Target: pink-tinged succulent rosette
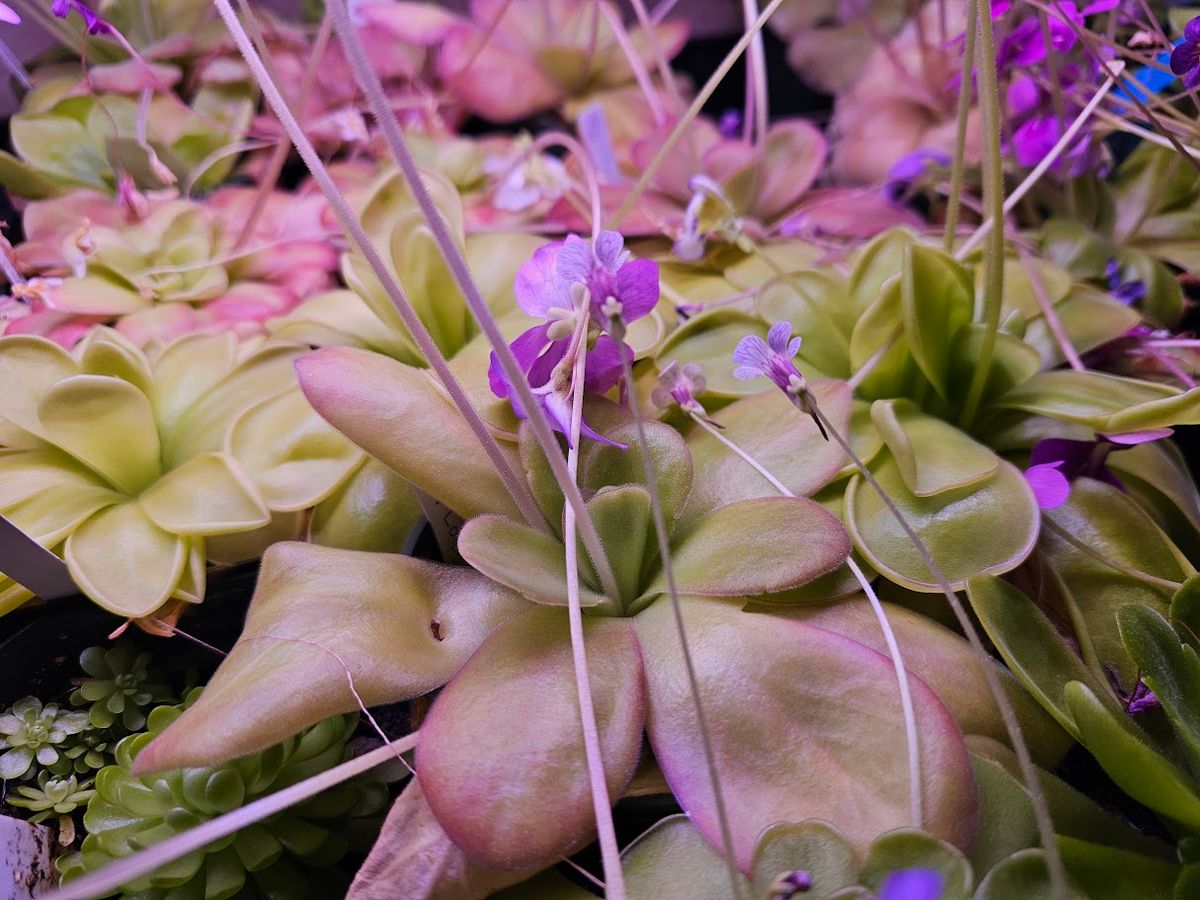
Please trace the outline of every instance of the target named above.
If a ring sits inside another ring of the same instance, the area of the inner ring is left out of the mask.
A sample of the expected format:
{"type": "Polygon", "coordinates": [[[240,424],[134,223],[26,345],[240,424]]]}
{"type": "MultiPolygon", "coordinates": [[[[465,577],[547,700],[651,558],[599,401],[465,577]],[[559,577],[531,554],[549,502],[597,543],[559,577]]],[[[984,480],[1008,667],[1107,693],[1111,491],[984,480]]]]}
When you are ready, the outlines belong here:
{"type": "MultiPolygon", "coordinates": [[[[449,94],[470,112],[494,122],[514,122],[557,107],[572,99],[622,86],[634,80],[634,73],[618,42],[607,16],[600,14],[595,4],[581,0],[472,0],[469,19],[459,20],[446,30],[437,59],[437,72],[449,94]]],[[[657,24],[652,37],[637,27],[630,30],[629,39],[643,65],[650,67],[655,56],[653,43],[668,59],[680,51],[688,32],[683,22],[673,21],[657,24]]],[[[600,5],[613,12],[606,0],[600,0],[600,5]]]]}

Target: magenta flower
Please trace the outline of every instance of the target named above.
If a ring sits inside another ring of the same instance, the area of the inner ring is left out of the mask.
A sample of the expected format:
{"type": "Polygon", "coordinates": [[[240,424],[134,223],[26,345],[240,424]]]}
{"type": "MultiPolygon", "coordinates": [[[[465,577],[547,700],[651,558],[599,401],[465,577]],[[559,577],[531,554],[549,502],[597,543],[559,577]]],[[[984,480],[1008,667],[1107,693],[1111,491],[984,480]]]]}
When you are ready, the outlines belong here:
{"type": "Polygon", "coordinates": [[[111,26],[103,20],[89,4],[88,0],[53,0],[51,7],[52,14],[65,20],[73,10],[83,18],[88,35],[108,34],[112,30],[111,26]]]}
{"type": "MultiPolygon", "coordinates": [[[[633,353],[619,338],[626,324],[647,315],[659,301],[658,265],[652,261],[632,259],[619,232],[603,231],[592,243],[572,234],[563,241],[542,246],[519,270],[514,287],[518,305],[526,314],[545,321],[519,335],[510,346],[553,426],[569,437],[571,368],[578,352],[586,353],[584,390],[595,393],[607,392],[620,380],[623,353],[633,353]]],[[[489,384],[495,395],[509,400],[517,417],[526,418],[527,413],[493,352],[489,364],[489,384]]],[[[580,433],[587,438],[611,443],[584,424],[580,433]]]]}
{"type": "Polygon", "coordinates": [[[1170,68],[1173,73],[1181,77],[1185,88],[1191,90],[1200,87],[1200,16],[1191,19],[1185,26],[1183,41],[1173,49],[1170,58],[1170,68]]]}
{"type": "Polygon", "coordinates": [[[1033,448],[1029,465],[1024,474],[1034,493],[1040,508],[1051,509],[1062,505],[1069,496],[1071,482],[1080,477],[1088,477],[1105,482],[1121,490],[1125,490],[1125,486],[1107,466],[1107,457],[1111,452],[1170,436],[1174,432],[1169,427],[1119,434],[1099,435],[1092,441],[1055,438],[1041,440],[1033,448]]]}
{"type": "Polygon", "coordinates": [[[939,872],[932,869],[915,868],[892,871],[885,880],[879,895],[880,900],[938,900],[942,895],[943,878],[939,872]]]}
{"type": "Polygon", "coordinates": [[[1110,293],[1115,299],[1128,306],[1145,297],[1147,290],[1145,282],[1139,279],[1122,280],[1122,273],[1120,265],[1116,258],[1111,258],[1106,265],[1105,273],[1109,284],[1110,293]]]}
{"type": "Polygon", "coordinates": [[[13,25],[20,24],[21,20],[20,16],[11,7],[4,3],[0,2],[0,22],[13,25]]]}

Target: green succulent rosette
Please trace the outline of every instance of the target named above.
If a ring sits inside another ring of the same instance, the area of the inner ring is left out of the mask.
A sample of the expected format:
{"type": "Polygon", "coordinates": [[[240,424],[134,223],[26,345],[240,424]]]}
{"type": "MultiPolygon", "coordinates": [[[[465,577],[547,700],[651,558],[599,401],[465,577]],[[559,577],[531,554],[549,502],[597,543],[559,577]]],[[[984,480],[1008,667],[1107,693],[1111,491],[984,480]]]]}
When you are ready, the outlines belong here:
{"type": "Polygon", "coordinates": [[[68,816],[85,806],[95,793],[90,779],[80,781],[76,775],[57,776],[48,771],[44,771],[39,774],[36,787],[29,785],[21,785],[11,794],[5,798],[5,802],[12,807],[29,811],[28,821],[37,824],[56,816],[68,816]]]}
{"type": "Polygon", "coordinates": [[[90,727],[86,713],[61,709],[57,703],[44,704],[35,697],[26,697],[17,701],[0,716],[0,780],[24,780],[43,770],[62,769],[66,761],[63,754],[72,737],[90,727]]]}
{"type": "MultiPolygon", "coordinates": [[[[263,544],[296,527],[292,519],[332,495],[363,463],[366,456],[316,416],[296,386],[292,362],[307,349],[298,345],[239,341],[233,334],[193,335],[143,352],[113,330],[96,328],[71,354],[50,341],[28,335],[0,339],[0,367],[8,387],[0,401],[0,511],[33,538],[62,555],[80,589],[102,607],[127,618],[168,617],[185,605],[203,600],[207,559],[238,559],[257,555],[263,544]],[[220,541],[219,550],[207,552],[209,541],[220,541]]],[[[16,607],[31,597],[28,591],[8,579],[0,584],[0,613],[16,607]]]]}
{"type": "MultiPolygon", "coordinates": [[[[347,760],[350,754],[347,743],[356,728],[355,716],[334,716],[266,750],[212,768],[190,768],[142,778],[132,773],[136,757],[149,742],[179,716],[185,706],[158,707],[149,714],[147,731],[126,738],[117,745],[115,765],[102,769],[83,819],[87,833],[80,851],[57,861],[65,881],[102,867],[347,760]]],[[[235,900],[260,898],[321,898],[338,896],[345,887],[345,874],[332,868],[350,848],[370,840],[388,796],[381,782],[358,780],[338,787],[193,852],[123,887],[115,896],[136,900],[235,900]]]]}
{"type": "Polygon", "coordinates": [[[172,700],[170,687],[161,680],[162,676],[150,667],[152,656],[148,651],[140,651],[132,642],[124,641],[110,648],[90,647],[80,655],[80,666],[89,677],[81,680],[70,699],[74,705],[87,708],[90,724],[97,729],[107,729],[119,721],[122,728],[129,733],[138,731],[145,726],[146,719],[144,709],[152,703],[172,700]]]}

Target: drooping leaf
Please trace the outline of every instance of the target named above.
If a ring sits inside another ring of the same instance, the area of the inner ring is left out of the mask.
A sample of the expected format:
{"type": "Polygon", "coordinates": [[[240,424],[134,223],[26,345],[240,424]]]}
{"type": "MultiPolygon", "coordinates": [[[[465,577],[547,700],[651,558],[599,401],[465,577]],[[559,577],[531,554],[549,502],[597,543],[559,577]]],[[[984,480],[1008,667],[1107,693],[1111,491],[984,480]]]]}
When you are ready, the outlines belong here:
{"type": "MultiPolygon", "coordinates": [[[[488,640],[441,693],[423,724],[414,765],[430,807],[451,840],[478,863],[505,869],[538,868],[571,853],[590,840],[595,821],[578,706],[566,610],[534,608],[505,624],[488,640]]],[[[583,624],[589,675],[608,790],[613,798],[619,797],[633,775],[640,755],[646,713],[641,658],[632,623],[626,619],[588,616],[583,624]]]]}
{"type": "Polygon", "coordinates": [[[137,757],[140,772],[214,763],[262,749],[334,713],[358,708],[349,681],[365,704],[376,705],[419,696],[445,683],[499,624],[528,605],[526,601],[466,567],[445,566],[404,556],[358,552],[285,542],[273,545],[263,557],[259,580],[242,635],[197,702],[137,757]]]}
{"type": "MultiPolygon", "coordinates": [[[[751,870],[755,843],[763,828],[780,821],[825,820],[840,830],[860,853],[881,833],[909,824],[907,755],[899,696],[890,662],[865,646],[816,627],[771,615],[745,613],[721,600],[686,597],[682,610],[733,834],[734,852],[743,872],[751,870]]],[[[721,839],[671,606],[660,600],[634,618],[645,662],[648,691],[648,735],[661,769],[678,800],[707,839],[720,848],[721,839]]],[[[911,680],[922,749],[925,829],[959,846],[968,846],[975,830],[975,796],[968,758],[955,722],[923,682],[911,680]]]]}

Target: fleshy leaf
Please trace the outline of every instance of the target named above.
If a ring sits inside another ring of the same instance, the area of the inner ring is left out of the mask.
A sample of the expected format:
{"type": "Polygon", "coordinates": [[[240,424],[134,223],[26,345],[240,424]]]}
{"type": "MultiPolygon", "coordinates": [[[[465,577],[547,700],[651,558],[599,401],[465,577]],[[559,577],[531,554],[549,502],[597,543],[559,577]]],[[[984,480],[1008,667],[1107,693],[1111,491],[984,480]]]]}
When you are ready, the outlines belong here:
{"type": "Polygon", "coordinates": [[[940,396],[947,398],[951,348],[959,329],[970,323],[974,306],[973,289],[969,273],[962,265],[937,250],[916,244],[907,244],[901,278],[901,307],[905,333],[913,358],[940,396]]]}
{"type": "Polygon", "coordinates": [[[999,407],[1017,409],[1067,422],[1081,424],[1101,433],[1114,433],[1175,425],[1200,423],[1200,389],[1183,393],[1166,385],[1091,371],[1056,370],[1042,373],[1013,388],[994,402],[999,407]]]}
{"type": "MultiPolygon", "coordinates": [[[[494,633],[440,694],[423,725],[414,765],[432,811],[453,842],[477,862],[498,868],[513,869],[541,867],[589,842],[594,830],[594,815],[579,716],[566,610],[531,609],[494,633]]],[[[589,671],[608,790],[618,798],[631,779],[640,755],[646,713],[641,659],[633,625],[628,619],[585,617],[584,629],[589,671]]]]}
{"type": "Polygon", "coordinates": [[[401,476],[467,518],[487,512],[518,516],[518,510],[473,433],[427,372],[410,367],[380,355],[352,348],[328,348],[304,356],[296,365],[302,389],[322,417],[363,449],[398,472],[401,476]]]}
{"type": "Polygon", "coordinates": [[[392,807],[373,849],[359,870],[347,895],[347,900],[393,900],[400,897],[417,897],[446,900],[457,897],[490,895],[492,891],[516,883],[532,873],[489,869],[472,862],[464,852],[450,841],[430,810],[418,781],[411,780],[392,807]]]}
{"type": "MultiPolygon", "coordinates": [[[[865,646],[811,625],[769,615],[745,613],[725,601],[685,597],[683,614],[725,796],[738,862],[742,871],[750,870],[756,840],[764,827],[779,822],[821,818],[839,829],[860,853],[880,834],[909,823],[907,759],[898,689],[890,662],[865,646]]],[[[671,606],[659,601],[635,618],[645,662],[649,706],[647,728],[654,754],[674,794],[708,840],[719,848],[721,839],[671,606]]],[[[923,765],[924,828],[958,846],[969,846],[975,831],[975,794],[968,756],[954,721],[925,684],[912,678],[923,765]]]]}
{"type": "MultiPolygon", "coordinates": [[[[965,638],[925,616],[893,603],[884,603],[884,609],[908,669],[928,685],[955,719],[964,734],[986,736],[1004,744],[1009,743],[1009,737],[982,670],[981,662],[965,638]]],[[[987,665],[994,665],[1009,702],[1014,708],[1025,741],[1035,759],[1045,765],[1055,765],[1072,745],[1069,738],[1005,667],[988,658],[987,665]]],[[[786,615],[846,637],[887,656],[888,649],[878,620],[864,597],[860,596],[822,606],[802,606],[788,611],[786,615]]]]}
{"type": "MultiPolygon", "coordinates": [[[[797,587],[838,567],[850,552],[849,540],[837,519],[817,504],[807,499],[777,496],[741,501],[717,508],[672,539],[674,576],[679,593],[712,596],[748,596],[773,593],[797,587]]],[[[660,572],[643,592],[643,601],[667,590],[665,576],[660,572]]]]}
{"type": "Polygon", "coordinates": [[[982,576],[969,580],[967,587],[971,605],[1002,657],[1025,687],[1060,724],[1074,735],[1078,734],[1063,692],[1069,682],[1084,682],[1102,697],[1111,711],[1123,713],[1109,690],[1072,650],[1043,612],[1018,588],[994,576],[982,576]]]}
{"type": "Polygon", "coordinates": [[[364,459],[363,451],[316,414],[300,390],[293,390],[276,395],[249,409],[237,420],[229,434],[227,452],[243,466],[271,509],[277,511],[297,511],[314,506],[329,496],[364,459]]]}
{"type": "Polygon", "coordinates": [[[1068,885],[1066,896],[1053,890],[1042,849],[1032,848],[1014,854],[993,868],[981,881],[976,890],[973,900],[1086,900],[1087,896],[1079,891],[1074,885],[1068,885]]]}
{"type": "Polygon", "coordinates": [[[1070,682],[1063,693],[1083,743],[1117,785],[1137,801],[1193,831],[1200,829],[1200,801],[1191,778],[1151,746],[1148,738],[1137,728],[1124,720],[1124,711],[1115,713],[1081,682],[1070,682]]]}
{"type": "MultiPolygon", "coordinates": [[[[844,455],[836,443],[822,438],[812,418],[799,412],[782,392],[772,389],[739,400],[722,409],[714,418],[724,426],[722,434],[759,462],[797,496],[810,496],[834,478],[843,465],[844,455]]],[[[696,473],[683,518],[691,520],[722,505],[740,500],[778,495],[778,491],[745,461],[705,430],[697,428],[689,434],[688,443],[696,473]]],[[[822,411],[835,427],[845,434],[849,417],[850,391],[842,382],[813,381],[810,386],[822,411]]]]}
{"type": "MultiPolygon", "coordinates": [[[[567,605],[567,586],[564,547],[561,541],[521,523],[500,516],[486,515],[472,519],[464,525],[459,535],[458,551],[472,566],[490,578],[519,592],[533,602],[559,606],[567,605]]],[[[580,589],[581,605],[588,607],[603,603],[605,599],[595,586],[588,583],[581,570],[580,589]]]]}
{"type": "Polygon", "coordinates": [[[309,529],[309,539],[314,543],[343,549],[400,552],[404,550],[423,513],[411,486],[392,470],[369,456],[335,494],[321,503],[313,513],[309,529]]]}
{"type": "Polygon", "coordinates": [[[1068,873],[1084,895],[1092,900],[1125,900],[1134,896],[1141,900],[1173,900],[1182,896],[1176,892],[1176,881],[1182,869],[1177,862],[1151,858],[1124,848],[1117,848],[1094,844],[1069,837],[1059,836],[1058,846],[1068,873]]]}
{"type": "Polygon", "coordinates": [[[140,497],[144,511],[158,526],[169,532],[184,535],[210,535],[249,530],[266,525],[270,520],[270,512],[259,493],[236,461],[223,454],[208,453],[197,456],[160,478],[140,497]]]}
{"type": "Polygon", "coordinates": [[[102,510],[80,525],[66,541],[64,556],[72,577],[81,590],[102,607],[118,615],[136,618],[151,614],[166,602],[174,591],[182,575],[187,558],[188,545],[186,540],[163,530],[151,520],[138,501],[131,501],[102,510]]]}
{"type": "Polygon", "coordinates": [[[756,896],[767,896],[769,888],[780,874],[801,870],[810,876],[811,886],[805,893],[805,900],[825,900],[844,887],[854,884],[857,879],[858,864],[853,849],[840,832],[830,824],[817,820],[810,820],[800,823],[780,823],[768,827],[759,838],[754,852],[753,873],[756,896]]]}
{"type": "MultiPolygon", "coordinates": [[[[908,491],[894,458],[885,451],[871,463],[872,474],[922,540],[952,586],[960,590],[966,579],[979,574],[1007,572],[1020,564],[1032,550],[1038,534],[1039,513],[1033,493],[1017,468],[1002,460],[997,472],[982,482],[923,499],[908,491]]],[[[857,474],[846,489],[846,525],[856,545],[873,568],[911,590],[931,592],[941,590],[917,550],[872,486],[857,474]]]]}
{"type": "Polygon", "coordinates": [[[992,450],[948,423],[926,414],[908,399],[877,400],[871,407],[872,420],[888,447],[910,492],[919,497],[933,496],[951,489],[965,487],[983,480],[993,474],[999,466],[999,459],[992,450]]]}
{"type": "MultiPolygon", "coordinates": [[[[633,900],[727,900],[732,893],[726,864],[685,815],[679,814],[662,819],[625,848],[622,854],[622,865],[628,896],[633,900]]],[[[744,878],[740,878],[739,890],[743,897],[748,893],[749,885],[744,878]]]]}
{"type": "Polygon", "coordinates": [[[145,394],[125,380],[107,376],[79,375],[63,379],[47,390],[37,408],[43,436],[102,475],[122,491],[136,495],[159,475],[161,467],[159,437],[151,405],[145,394]]]}
{"type": "Polygon", "coordinates": [[[881,836],[869,848],[860,873],[860,881],[880,895],[890,873],[904,869],[923,869],[936,871],[941,879],[941,890],[937,900],[969,900],[974,880],[970,864],[957,848],[917,829],[900,829],[881,836]]]}
{"type": "Polygon", "coordinates": [[[395,702],[424,694],[447,682],[495,627],[528,603],[468,568],[446,566],[399,555],[367,553],[286,542],[273,545],[265,554],[243,634],[194,706],[138,756],[138,772],[211,764],[265,748],[330,715],[358,708],[347,678],[367,705],[395,702]]]}
{"type": "Polygon", "coordinates": [[[0,339],[0,378],[5,387],[0,393],[0,416],[32,434],[40,434],[41,428],[37,414],[39,402],[49,387],[80,372],[79,364],[59,345],[47,339],[30,335],[15,335],[0,339]]]}

